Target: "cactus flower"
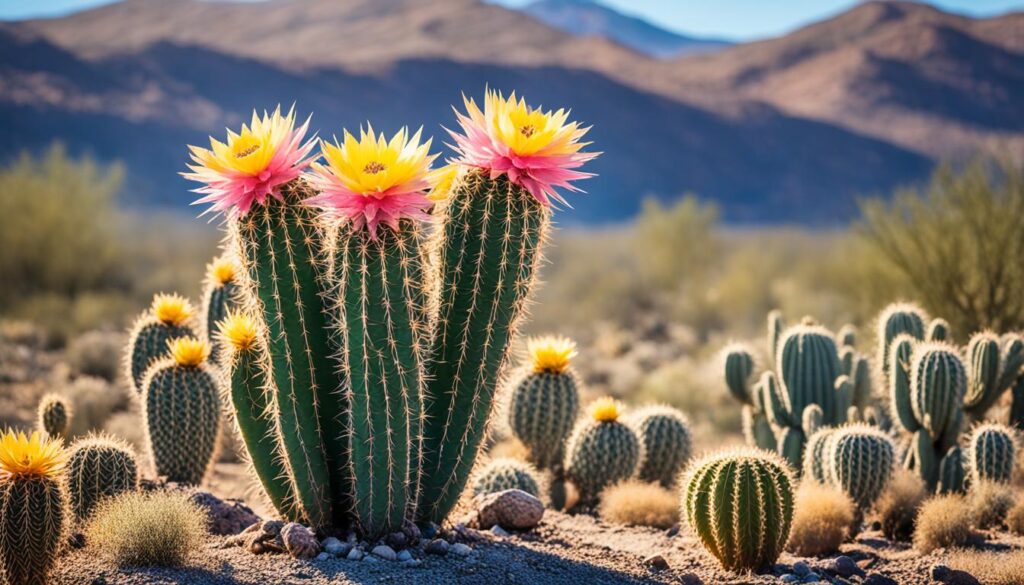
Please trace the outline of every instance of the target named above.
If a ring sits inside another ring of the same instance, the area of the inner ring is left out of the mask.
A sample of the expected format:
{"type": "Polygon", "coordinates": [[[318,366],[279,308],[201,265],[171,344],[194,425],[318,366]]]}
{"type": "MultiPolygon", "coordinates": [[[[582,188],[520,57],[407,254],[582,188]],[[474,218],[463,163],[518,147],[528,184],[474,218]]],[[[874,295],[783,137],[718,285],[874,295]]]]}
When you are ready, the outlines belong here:
{"type": "Polygon", "coordinates": [[[456,112],[463,134],[448,130],[455,142],[454,147],[459,155],[457,162],[473,167],[489,170],[492,180],[505,173],[511,182],[524,188],[546,206],[553,200],[563,205],[566,201],[554,190],[560,187],[570,191],[581,191],[571,182],[593,176],[593,174],[575,170],[601,153],[580,152],[582,148],[591,143],[579,141],[588,131],[576,122],[567,122],[569,111],[562,109],[552,112],[530,107],[513,93],[507,98],[497,92],[487,89],[483,112],[472,99],[464,98],[467,114],[456,112]]]}
{"type": "Polygon", "coordinates": [[[0,477],[6,476],[17,477],[55,477],[62,471],[65,461],[65,454],[60,439],[55,439],[43,436],[37,432],[33,432],[29,435],[11,430],[7,430],[0,435],[0,477]]]}
{"type": "Polygon", "coordinates": [[[193,191],[205,195],[193,204],[211,204],[209,211],[235,216],[242,216],[248,213],[254,203],[263,204],[269,196],[281,199],[279,187],[299,177],[311,160],[310,153],[315,144],[315,137],[304,142],[310,119],[296,129],[294,107],[282,117],[279,105],[273,114],[264,113],[260,118],[254,110],[250,125],[243,125],[240,134],[228,130],[226,144],[210,137],[211,149],[189,146],[193,163],[188,165],[192,172],[183,174],[184,178],[205,184],[193,191]]]}
{"type": "Polygon", "coordinates": [[[430,216],[424,211],[432,204],[425,194],[430,187],[431,164],[438,155],[429,155],[431,140],[420,143],[421,130],[409,137],[407,128],[401,129],[388,141],[383,134],[377,135],[371,126],[361,131],[358,139],[345,130],[342,143],[321,141],[323,157],[327,164],[312,163],[313,172],[306,178],[321,193],[305,201],[309,204],[321,207],[327,215],[350,220],[357,229],[365,225],[374,239],[380,222],[396,230],[402,218],[426,219],[430,216]]]}
{"type": "Polygon", "coordinates": [[[177,364],[186,367],[195,367],[200,365],[209,357],[211,349],[210,345],[206,340],[202,340],[194,337],[182,337],[170,341],[168,344],[171,354],[177,364]]]}
{"type": "Polygon", "coordinates": [[[555,336],[545,336],[527,339],[527,347],[531,360],[532,368],[535,373],[545,373],[559,374],[565,371],[569,366],[572,358],[577,354],[575,342],[565,337],[555,336]]]}
{"type": "Polygon", "coordinates": [[[154,296],[151,308],[153,315],[161,322],[165,324],[178,326],[189,320],[194,313],[194,309],[188,299],[178,294],[174,293],[168,294],[161,293],[154,296]]]}
{"type": "Polygon", "coordinates": [[[622,403],[611,397],[605,396],[597,399],[590,405],[589,409],[591,418],[596,421],[601,422],[613,422],[617,421],[622,411],[622,403]]]}
{"type": "Polygon", "coordinates": [[[229,309],[227,318],[220,322],[219,326],[218,337],[230,346],[240,351],[248,350],[255,345],[258,335],[258,328],[256,320],[249,314],[229,309]]]}
{"type": "Polygon", "coordinates": [[[213,281],[221,285],[232,283],[236,278],[238,270],[238,266],[234,259],[226,256],[222,256],[214,259],[207,267],[207,273],[209,278],[213,281]]]}

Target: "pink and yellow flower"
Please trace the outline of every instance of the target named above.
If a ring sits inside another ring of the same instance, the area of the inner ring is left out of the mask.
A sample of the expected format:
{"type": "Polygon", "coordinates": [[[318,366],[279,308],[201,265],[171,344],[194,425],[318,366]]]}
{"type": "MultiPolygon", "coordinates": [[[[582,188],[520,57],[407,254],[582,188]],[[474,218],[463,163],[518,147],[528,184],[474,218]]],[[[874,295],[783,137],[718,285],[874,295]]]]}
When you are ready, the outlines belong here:
{"type": "Polygon", "coordinates": [[[438,155],[429,154],[431,140],[420,143],[421,130],[409,137],[407,129],[401,129],[388,141],[383,134],[376,135],[371,127],[361,131],[358,139],[345,130],[342,143],[321,141],[323,158],[327,164],[312,163],[313,172],[306,177],[320,194],[305,201],[321,208],[329,215],[350,220],[357,229],[366,226],[372,238],[376,239],[378,226],[381,222],[395,230],[403,218],[425,219],[429,217],[425,210],[432,204],[425,193],[431,186],[431,165],[438,155]]]}
{"type": "Polygon", "coordinates": [[[211,204],[209,211],[235,216],[246,215],[254,204],[264,204],[269,196],[281,200],[280,187],[299,177],[311,160],[310,154],[315,144],[315,136],[304,142],[310,119],[296,129],[294,107],[283,117],[279,105],[272,115],[265,112],[260,118],[254,110],[250,125],[243,125],[240,134],[228,129],[226,143],[210,138],[211,149],[189,146],[193,163],[188,165],[192,172],[183,174],[184,178],[205,184],[194,191],[205,195],[193,204],[211,204]]]}
{"type": "Polygon", "coordinates": [[[569,112],[563,109],[554,112],[531,108],[521,98],[517,100],[514,92],[506,99],[502,94],[487,89],[483,112],[472,99],[464,98],[467,114],[456,113],[464,134],[449,131],[455,141],[455,148],[459,155],[457,162],[489,171],[492,180],[506,173],[511,182],[524,188],[546,206],[553,200],[564,205],[565,201],[556,191],[557,187],[570,191],[581,191],[571,183],[594,175],[575,170],[601,153],[580,152],[589,143],[579,142],[589,129],[580,127],[577,122],[567,122],[569,112]]]}

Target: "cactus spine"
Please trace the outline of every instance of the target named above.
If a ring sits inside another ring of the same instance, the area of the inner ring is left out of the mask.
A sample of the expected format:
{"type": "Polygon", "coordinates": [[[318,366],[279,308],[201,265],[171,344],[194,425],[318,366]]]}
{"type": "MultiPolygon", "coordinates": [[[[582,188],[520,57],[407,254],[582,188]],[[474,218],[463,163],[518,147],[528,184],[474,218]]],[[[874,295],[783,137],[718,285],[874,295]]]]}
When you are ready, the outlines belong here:
{"type": "Polygon", "coordinates": [[[237,272],[237,264],[230,256],[224,255],[213,260],[207,267],[207,275],[203,293],[203,308],[202,313],[205,319],[204,326],[206,337],[211,346],[211,362],[219,364],[223,353],[221,347],[220,340],[217,336],[218,324],[227,317],[229,309],[235,306],[238,293],[237,272]]]}
{"type": "Polygon", "coordinates": [[[923,340],[925,335],[925,323],[927,318],[923,310],[913,304],[907,303],[894,303],[885,308],[878,318],[878,362],[884,377],[889,377],[890,357],[890,346],[895,338],[901,334],[907,334],[916,340],[923,340]]]}
{"type": "Polygon", "coordinates": [[[590,408],[590,420],[583,419],[575,427],[568,442],[565,465],[566,477],[579,489],[581,505],[592,505],[596,503],[602,490],[615,483],[627,479],[633,475],[641,459],[642,444],[634,431],[618,420],[621,408],[618,402],[609,398],[602,398],[595,401],[590,408]]]}
{"type": "Polygon", "coordinates": [[[38,426],[49,436],[66,440],[70,426],[71,410],[70,404],[62,397],[56,394],[47,394],[41,399],[38,409],[38,426]]]}
{"type": "Polygon", "coordinates": [[[194,311],[190,302],[182,296],[175,294],[158,294],[154,298],[150,309],[142,314],[136,321],[129,334],[129,344],[125,356],[126,377],[137,392],[141,392],[143,378],[148,368],[156,361],[168,355],[168,342],[181,337],[194,336],[193,317],[194,311]]]}
{"type": "Polygon", "coordinates": [[[87,519],[100,501],[105,498],[112,497],[138,488],[138,469],[135,455],[128,445],[111,437],[89,436],[74,443],[70,448],[67,465],[67,483],[72,513],[79,522],[87,519]]]}
{"type": "Polygon", "coordinates": [[[151,456],[157,475],[165,476],[171,481],[195,485],[201,484],[212,462],[219,437],[221,417],[218,375],[207,363],[210,349],[207,341],[189,337],[177,339],[170,343],[171,356],[153,364],[147,372],[142,385],[143,415],[151,456]]]}
{"type": "Polygon", "coordinates": [[[491,461],[478,472],[472,482],[472,489],[474,496],[490,494],[512,489],[518,489],[539,498],[541,493],[540,483],[537,479],[537,475],[530,465],[513,459],[502,458],[491,461]]]}
{"type": "Polygon", "coordinates": [[[668,489],[674,486],[682,469],[690,457],[692,442],[688,421],[683,413],[673,407],[653,405],[630,413],[625,419],[640,439],[642,456],[637,474],[639,479],[648,482],[657,482],[668,489]]]}
{"type": "Polygon", "coordinates": [[[836,429],[829,442],[829,477],[834,484],[848,494],[861,513],[867,511],[875,502],[887,486],[891,478],[895,455],[895,448],[890,438],[874,427],[863,424],[852,424],[836,429]]]}
{"type": "Polygon", "coordinates": [[[1011,481],[1014,468],[1016,449],[1014,431],[1003,425],[992,423],[985,423],[974,428],[969,436],[967,446],[967,465],[972,485],[976,485],[984,481],[1007,483],[1011,481]]]}
{"type": "Polygon", "coordinates": [[[782,551],[789,536],[793,513],[793,481],[786,463],[779,458],[764,451],[745,449],[713,454],[694,464],[685,481],[682,505],[684,516],[705,547],[726,569],[736,571],[761,571],[770,569],[782,551]]]}

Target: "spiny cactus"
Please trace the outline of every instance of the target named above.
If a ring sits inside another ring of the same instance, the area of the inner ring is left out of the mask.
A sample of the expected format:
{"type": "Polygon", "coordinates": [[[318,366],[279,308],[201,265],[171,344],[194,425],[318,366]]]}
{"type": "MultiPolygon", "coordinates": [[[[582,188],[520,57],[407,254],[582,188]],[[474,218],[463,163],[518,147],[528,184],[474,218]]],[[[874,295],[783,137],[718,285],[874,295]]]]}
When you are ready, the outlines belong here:
{"type": "Polygon", "coordinates": [[[612,398],[600,398],[590,405],[590,417],[577,423],[568,441],[565,465],[566,477],[578,488],[581,505],[592,505],[596,503],[602,490],[613,484],[631,477],[636,470],[641,459],[642,444],[636,433],[629,427],[618,420],[622,406],[612,398]]]}
{"type": "Polygon", "coordinates": [[[976,485],[984,481],[1007,483],[1011,481],[1014,469],[1016,450],[1016,438],[1013,429],[1000,424],[992,423],[985,423],[975,427],[971,432],[968,438],[966,455],[968,471],[972,485],[976,485]]]}
{"type": "Polygon", "coordinates": [[[75,442],[70,448],[67,463],[67,485],[72,512],[78,521],[87,519],[100,501],[105,498],[112,497],[138,488],[138,469],[135,455],[130,446],[112,437],[92,435],[75,442]]]}
{"type": "Polygon", "coordinates": [[[742,418],[743,431],[748,445],[771,450],[776,449],[776,438],[767,418],[763,401],[764,392],[762,382],[752,383],[755,362],[752,354],[746,346],[741,344],[731,344],[722,349],[722,356],[726,385],[731,395],[743,404],[742,418]]]}
{"type": "Polygon", "coordinates": [[[845,375],[852,376],[854,364],[858,354],[854,348],[847,346],[840,346],[839,351],[840,371],[845,375]]]}
{"type": "Polygon", "coordinates": [[[571,360],[576,354],[575,343],[564,337],[548,336],[528,339],[527,343],[529,361],[520,377],[513,385],[508,409],[508,422],[514,436],[528,448],[530,460],[540,468],[554,471],[560,477],[565,442],[578,415],[579,405],[579,381],[571,366],[571,360]]]}
{"type": "Polygon", "coordinates": [[[221,419],[218,374],[207,365],[210,349],[208,342],[192,337],[177,338],[169,343],[170,356],[155,363],[147,370],[142,386],[142,408],[148,443],[156,474],[184,484],[201,484],[212,462],[219,436],[221,419]]]}
{"type": "Polygon", "coordinates": [[[768,358],[773,366],[777,363],[778,350],[782,335],[785,325],[781,311],[777,310],[772,310],[767,317],[767,336],[768,358]]]}
{"type": "Polygon", "coordinates": [[[961,493],[965,492],[965,484],[966,474],[961,447],[954,446],[949,449],[940,461],[938,483],[935,491],[940,494],[961,493]]]}
{"type": "Polygon", "coordinates": [[[742,406],[741,419],[742,431],[747,445],[774,451],[777,447],[777,443],[775,433],[766,415],[762,412],[757,411],[750,405],[742,406]]]}
{"type": "Polygon", "coordinates": [[[972,336],[966,349],[968,385],[964,400],[964,409],[969,413],[984,413],[996,400],[1004,389],[997,387],[1001,379],[1001,350],[999,337],[990,331],[976,333],[972,336]]]}
{"type": "Polygon", "coordinates": [[[827,427],[818,430],[809,436],[807,442],[803,460],[803,479],[810,479],[822,484],[830,484],[830,440],[835,432],[835,428],[827,427]]]}
{"type": "Polygon", "coordinates": [[[129,334],[129,342],[125,357],[126,377],[136,391],[141,392],[143,377],[151,364],[168,355],[168,342],[177,338],[196,335],[193,324],[194,309],[188,299],[176,294],[157,294],[154,298],[150,309],[142,314],[135,322],[129,334]]]}
{"type": "Polygon", "coordinates": [[[940,342],[942,341],[951,342],[950,324],[945,319],[939,318],[935,318],[930,323],[924,339],[930,341],[940,342]]]}
{"type": "Polygon", "coordinates": [[[539,498],[541,493],[540,483],[537,479],[536,471],[527,463],[513,459],[501,458],[491,461],[475,474],[472,484],[472,489],[474,496],[489,494],[511,489],[518,489],[539,498]]]}
{"type": "Polygon", "coordinates": [[[633,428],[641,442],[642,457],[638,472],[638,479],[648,482],[657,482],[667,488],[674,486],[682,469],[690,457],[692,445],[691,431],[685,415],[677,409],[667,406],[653,405],[629,413],[624,419],[626,423],[633,428]]]}
{"type": "Polygon", "coordinates": [[[855,359],[849,375],[851,379],[852,389],[852,405],[862,410],[868,408],[871,404],[873,395],[872,382],[872,376],[869,361],[865,356],[858,355],[855,359]]]}
{"type": "Polygon", "coordinates": [[[793,481],[787,464],[777,456],[761,450],[743,449],[709,455],[692,465],[683,484],[682,511],[689,525],[705,547],[726,569],[736,571],[763,571],[771,568],[781,553],[788,538],[793,518],[794,492],[793,481]]]}
{"type": "Polygon", "coordinates": [[[202,313],[205,319],[204,326],[206,337],[211,346],[211,362],[219,364],[222,352],[217,334],[217,324],[227,317],[227,311],[237,303],[238,291],[238,266],[234,259],[227,255],[223,255],[213,260],[207,267],[207,274],[203,294],[203,308],[202,313]]]}
{"type": "Polygon", "coordinates": [[[829,442],[829,453],[828,457],[830,468],[828,475],[832,483],[843,490],[856,505],[861,513],[870,508],[882,493],[891,479],[895,455],[895,449],[891,439],[877,428],[864,424],[849,424],[835,430],[829,442]]]}
{"type": "Polygon", "coordinates": [[[68,504],[62,478],[65,455],[59,440],[42,437],[39,433],[25,434],[8,431],[0,435],[0,575],[8,585],[46,585],[67,531],[68,504]]]}
{"type": "Polygon", "coordinates": [[[923,340],[925,336],[925,324],[927,320],[927,316],[921,308],[911,303],[894,303],[886,307],[878,317],[877,331],[878,335],[878,364],[885,378],[889,376],[890,356],[890,345],[899,334],[907,334],[916,340],[923,340]]]}
{"type": "Polygon", "coordinates": [[[48,436],[66,440],[72,414],[71,407],[65,398],[56,394],[47,394],[40,401],[38,408],[38,425],[48,436]]]}
{"type": "Polygon", "coordinates": [[[855,326],[851,324],[847,324],[841,327],[837,335],[837,338],[841,347],[856,348],[856,340],[857,330],[855,326]]]}

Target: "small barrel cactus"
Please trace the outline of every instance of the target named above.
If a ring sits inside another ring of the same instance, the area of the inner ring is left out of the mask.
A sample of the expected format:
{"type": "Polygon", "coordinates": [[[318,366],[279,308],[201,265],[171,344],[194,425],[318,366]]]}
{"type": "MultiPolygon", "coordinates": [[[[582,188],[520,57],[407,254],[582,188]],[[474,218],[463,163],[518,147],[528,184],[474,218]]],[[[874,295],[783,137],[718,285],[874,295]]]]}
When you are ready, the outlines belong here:
{"type": "Polygon", "coordinates": [[[954,446],[949,449],[940,462],[939,469],[939,475],[936,490],[938,494],[961,493],[965,492],[965,484],[966,474],[961,447],[954,446]]]}
{"type": "Polygon", "coordinates": [[[878,318],[877,330],[878,336],[878,362],[884,376],[888,377],[890,362],[890,346],[895,338],[901,334],[906,334],[917,340],[923,340],[925,336],[925,325],[927,317],[923,310],[916,305],[909,303],[894,303],[885,308],[878,318]]]}
{"type": "Polygon", "coordinates": [[[143,415],[152,459],[157,475],[165,476],[171,481],[192,485],[202,483],[213,459],[220,431],[221,415],[218,375],[207,363],[211,346],[205,341],[190,336],[173,340],[169,345],[171,356],[154,363],[147,371],[142,384],[143,415]]]}
{"type": "Polygon", "coordinates": [[[577,417],[579,408],[579,381],[571,366],[571,360],[576,354],[576,344],[567,338],[550,336],[526,340],[530,361],[524,374],[513,386],[508,409],[508,421],[514,436],[528,448],[530,460],[540,468],[558,471],[561,466],[565,442],[577,417]]]}
{"type": "Polygon", "coordinates": [[[0,575],[8,585],[44,585],[56,561],[67,530],[67,498],[62,479],[65,454],[60,441],[33,433],[29,436],[11,431],[0,434],[0,575]]]}
{"type": "Polygon", "coordinates": [[[935,341],[937,342],[944,341],[951,342],[950,324],[945,319],[939,318],[935,318],[930,323],[925,338],[928,341],[935,341]]]}
{"type": "Polygon", "coordinates": [[[634,429],[641,441],[643,453],[638,472],[638,478],[647,482],[657,482],[667,488],[674,486],[679,475],[691,455],[692,436],[687,419],[683,413],[673,407],[653,405],[633,412],[625,417],[625,422],[634,429]]]}
{"type": "Polygon", "coordinates": [[[991,423],[985,423],[974,428],[969,435],[967,443],[967,467],[972,485],[976,485],[984,481],[1007,483],[1011,481],[1014,467],[1016,450],[1016,438],[1013,429],[1001,424],[991,423]]]}
{"type": "Polygon", "coordinates": [[[895,448],[891,439],[877,428],[864,424],[849,424],[835,430],[828,444],[829,478],[833,484],[842,489],[856,505],[859,511],[863,512],[869,509],[883,492],[891,479],[895,456],[895,448]]]}
{"type": "Polygon", "coordinates": [[[619,401],[606,397],[597,400],[590,406],[590,419],[581,420],[574,429],[567,444],[565,467],[566,477],[578,488],[581,505],[592,505],[596,503],[602,490],[615,483],[627,479],[633,475],[641,459],[642,446],[639,438],[632,429],[618,420],[622,407],[619,401]]]}
{"type": "Polygon", "coordinates": [[[139,478],[136,457],[130,446],[114,438],[94,435],[76,441],[70,448],[67,465],[67,484],[72,512],[77,520],[81,521],[87,519],[100,501],[137,488],[139,478]]]}
{"type": "Polygon", "coordinates": [[[207,274],[203,294],[203,306],[204,328],[207,340],[211,345],[211,362],[218,364],[222,355],[220,341],[217,336],[218,324],[226,318],[229,309],[235,306],[239,288],[238,283],[239,269],[236,261],[228,255],[224,255],[213,260],[207,267],[207,274]]]}
{"type": "Polygon", "coordinates": [[[158,294],[154,297],[151,308],[137,319],[130,332],[125,361],[127,378],[135,390],[141,392],[143,378],[148,368],[156,361],[168,355],[168,342],[181,337],[195,336],[193,321],[194,310],[191,304],[186,298],[176,294],[158,294]]]}
{"type": "Polygon", "coordinates": [[[56,394],[47,394],[41,399],[38,409],[38,425],[48,436],[63,439],[67,439],[72,414],[70,405],[65,398],[56,394]]]}
{"type": "Polygon", "coordinates": [[[472,489],[474,496],[490,494],[511,489],[518,489],[539,498],[541,493],[540,483],[537,478],[537,473],[530,465],[524,462],[508,458],[500,458],[489,462],[475,474],[472,484],[472,489]]]}
{"type": "Polygon", "coordinates": [[[736,571],[763,571],[771,568],[781,553],[788,539],[793,517],[794,495],[793,479],[787,463],[774,454],[755,449],[740,449],[721,452],[710,455],[692,465],[683,484],[682,511],[689,525],[705,547],[726,569],[736,571]]]}

